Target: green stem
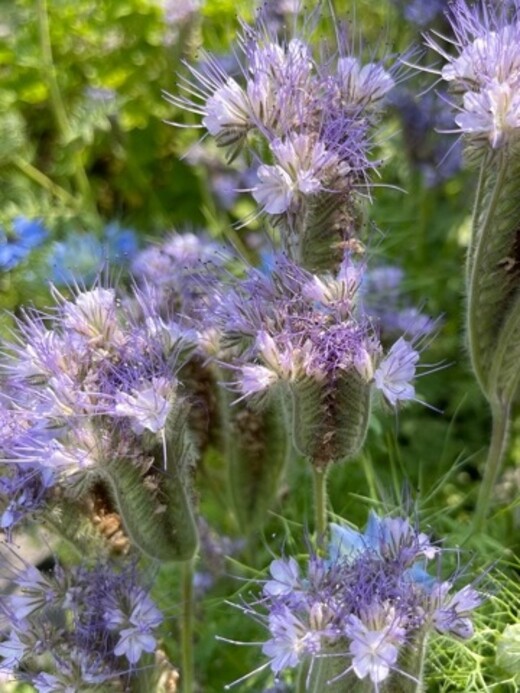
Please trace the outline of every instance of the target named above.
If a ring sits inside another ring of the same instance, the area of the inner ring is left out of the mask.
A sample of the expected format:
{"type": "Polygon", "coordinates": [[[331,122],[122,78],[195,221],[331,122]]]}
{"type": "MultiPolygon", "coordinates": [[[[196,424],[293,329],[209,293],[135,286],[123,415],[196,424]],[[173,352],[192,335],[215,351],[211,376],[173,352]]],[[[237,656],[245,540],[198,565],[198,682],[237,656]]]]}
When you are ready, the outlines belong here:
{"type": "Polygon", "coordinates": [[[52,194],[63,202],[69,204],[76,205],[77,201],[68,191],[55,183],[42,172],[31,164],[18,156],[14,156],[11,161],[23,174],[38,184],[47,191],[52,194]]]}
{"type": "MultiPolygon", "coordinates": [[[[474,247],[473,256],[469,255],[468,260],[470,267],[468,281],[468,312],[467,323],[468,343],[472,367],[478,382],[483,392],[487,394],[486,375],[486,364],[482,364],[479,356],[478,341],[478,330],[481,323],[481,318],[477,299],[478,287],[482,272],[482,265],[485,260],[485,252],[487,236],[494,233],[493,222],[497,205],[499,201],[507,171],[507,163],[502,156],[498,161],[498,173],[495,183],[482,223],[478,228],[478,237],[472,237],[469,254],[474,247]]],[[[481,198],[482,192],[478,191],[477,198],[481,198]]],[[[476,224],[479,220],[475,220],[474,233],[477,228],[476,224]]]]}
{"type": "Polygon", "coordinates": [[[181,623],[181,653],[182,671],[181,675],[182,689],[182,693],[193,693],[194,687],[194,666],[193,643],[194,607],[194,592],[193,587],[194,565],[194,559],[182,563],[181,586],[181,602],[182,606],[181,623]]]}
{"type": "Polygon", "coordinates": [[[369,489],[369,494],[371,499],[376,502],[379,500],[379,496],[377,490],[376,476],[374,470],[371,459],[368,452],[362,455],[361,459],[365,476],[369,489]]]}
{"type": "Polygon", "coordinates": [[[313,476],[313,493],[314,507],[315,529],[318,541],[325,537],[327,525],[327,508],[328,504],[327,493],[327,469],[317,467],[312,464],[313,476]]]}
{"type": "Polygon", "coordinates": [[[424,674],[427,651],[428,637],[427,633],[423,636],[420,648],[420,658],[419,667],[417,673],[417,684],[415,688],[415,693],[424,693],[424,674]]]}
{"type": "Polygon", "coordinates": [[[297,677],[295,693],[308,693],[307,688],[307,682],[309,666],[307,662],[305,661],[300,665],[297,677]]]}
{"type": "Polygon", "coordinates": [[[491,407],[492,415],[492,435],[484,472],[484,476],[482,480],[472,525],[472,533],[479,532],[484,528],[494,487],[501,468],[503,459],[507,448],[509,434],[510,412],[510,402],[494,402],[491,407]]]}
{"type": "Polygon", "coordinates": [[[473,206],[472,215],[472,222],[471,227],[472,231],[468,245],[466,263],[466,281],[469,286],[473,265],[474,253],[474,249],[478,239],[473,232],[477,227],[479,212],[484,192],[486,177],[489,171],[489,167],[491,163],[491,158],[488,154],[483,159],[481,164],[473,206]]]}
{"type": "MultiPolygon", "coordinates": [[[[71,128],[58,84],[52,50],[47,2],[47,0],[37,0],[37,8],[43,75],[49,89],[50,103],[58,129],[63,139],[67,142],[71,137],[71,128]]],[[[78,151],[74,156],[74,176],[78,190],[86,203],[94,207],[92,191],[81,159],[81,155],[78,151]]]]}

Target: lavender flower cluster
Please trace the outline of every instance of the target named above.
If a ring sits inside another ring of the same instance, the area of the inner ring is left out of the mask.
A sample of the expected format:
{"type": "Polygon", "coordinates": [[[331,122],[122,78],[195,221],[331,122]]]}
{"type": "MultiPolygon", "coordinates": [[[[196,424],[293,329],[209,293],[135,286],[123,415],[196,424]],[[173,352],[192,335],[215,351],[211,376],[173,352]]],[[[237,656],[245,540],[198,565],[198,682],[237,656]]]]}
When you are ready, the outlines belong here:
{"type": "Polygon", "coordinates": [[[9,625],[7,636],[0,645],[0,673],[30,683],[41,693],[78,690],[110,683],[112,691],[129,681],[136,673],[145,653],[153,653],[157,644],[155,632],[164,619],[140,581],[135,564],[120,568],[108,562],[66,568],[57,564],[51,573],[45,573],[13,556],[12,564],[6,576],[17,592],[0,597],[0,612],[9,625]]]}
{"type": "Polygon", "coordinates": [[[371,128],[376,122],[384,98],[395,82],[393,75],[377,62],[362,63],[353,55],[340,55],[331,68],[332,61],[315,61],[310,43],[295,38],[285,42],[270,34],[266,26],[255,29],[244,25],[240,43],[245,63],[240,80],[228,74],[208,54],[201,69],[188,64],[191,78],[182,78],[181,87],[186,95],[168,97],[175,106],[202,115],[202,125],[233,158],[244,147],[252,151],[260,164],[257,169],[258,182],[250,190],[261,208],[281,230],[282,245],[295,260],[316,266],[324,260],[313,258],[308,246],[322,246],[321,254],[330,254],[332,244],[340,244],[358,236],[357,215],[354,202],[356,192],[367,193],[368,173],[378,165],[368,157],[371,146],[371,128]],[[301,225],[302,218],[311,216],[314,224],[301,225]]]}
{"type": "Polygon", "coordinates": [[[233,284],[230,290],[215,294],[207,318],[220,336],[224,356],[231,351],[227,359],[236,375],[235,386],[244,398],[263,393],[280,383],[296,386],[307,379],[332,387],[342,373],[355,372],[366,384],[373,383],[391,405],[414,397],[415,392],[411,382],[415,375],[415,366],[419,356],[409,341],[401,337],[385,355],[374,325],[360,304],[360,289],[365,267],[346,254],[336,275],[315,275],[303,269],[282,254],[276,257],[273,271],[267,275],[252,268],[246,278],[233,284]]]}
{"type": "Polygon", "coordinates": [[[441,78],[446,81],[460,102],[455,119],[459,132],[467,136],[472,145],[477,149],[489,146],[493,149],[499,149],[517,140],[520,126],[520,96],[519,91],[520,37],[519,6],[517,0],[507,0],[496,5],[486,3],[473,7],[462,0],[458,0],[451,5],[448,17],[454,34],[455,55],[443,48],[435,36],[427,36],[427,44],[441,55],[447,62],[440,72],[441,78]]]}
{"type": "Polygon", "coordinates": [[[179,351],[176,338],[149,304],[142,303],[147,319],[139,321],[132,315],[132,306],[122,306],[114,290],[97,287],[67,299],[56,291],[57,307],[49,314],[29,310],[20,322],[18,339],[5,346],[1,456],[10,471],[1,481],[9,503],[3,513],[1,523],[3,530],[10,529],[51,498],[52,486],[60,486],[69,498],[81,497],[113,460],[123,460],[144,474],[153,461],[153,450],[158,443],[166,447],[167,426],[180,402],[176,373],[179,351]]]}
{"type": "MultiPolygon", "coordinates": [[[[363,207],[370,198],[370,175],[381,163],[372,159],[373,133],[386,97],[396,84],[396,70],[374,60],[364,62],[342,48],[333,57],[318,59],[306,39],[282,39],[260,22],[254,28],[242,25],[240,74],[230,74],[210,55],[181,82],[183,94],[168,97],[175,106],[201,115],[203,126],[231,159],[244,151],[254,163],[257,178],[248,190],[269,222],[275,252],[269,268],[255,269],[218,244],[194,234],[174,235],[133,258],[135,285],[128,296],[100,285],[65,296],[53,287],[55,306],[46,313],[27,309],[18,321],[16,337],[4,347],[0,417],[1,527],[8,537],[28,519],[50,519],[66,535],[71,512],[88,513],[88,500],[101,498],[118,514],[131,544],[156,561],[183,561],[183,687],[193,691],[190,636],[194,576],[192,560],[198,549],[192,485],[196,458],[203,456],[213,417],[222,430],[214,445],[227,466],[230,508],[242,529],[260,528],[277,498],[286,460],[303,458],[311,464],[314,486],[316,544],[304,571],[293,557],[273,561],[259,600],[240,609],[264,623],[270,635],[261,648],[269,660],[253,673],[269,668],[276,678],[298,667],[302,690],[402,690],[422,688],[425,644],[431,631],[467,639],[473,634],[471,614],[483,599],[471,584],[456,591],[453,579],[439,579],[441,550],[407,520],[371,514],[364,534],[327,521],[326,474],[331,464],[355,457],[365,440],[375,392],[393,409],[413,399],[421,348],[435,323],[399,298],[400,269],[392,267],[369,268],[365,248],[368,227],[363,207]],[[438,569],[435,577],[427,570],[434,560],[438,569]]],[[[117,568],[107,560],[44,574],[26,563],[8,576],[17,593],[0,599],[10,633],[0,645],[1,671],[47,692],[129,680],[155,648],[162,616],[139,581],[135,564],[117,568]]],[[[449,61],[441,73],[463,100],[456,122],[461,131],[497,150],[515,139],[520,120],[517,3],[501,11],[484,8],[479,12],[456,0],[451,12],[459,56],[453,57],[430,36],[428,43],[449,61]]],[[[218,570],[223,563],[205,523],[198,521],[209,566],[218,570]]],[[[290,3],[282,3],[277,14],[289,12],[290,3]]]]}
{"type": "Polygon", "coordinates": [[[270,660],[260,668],[269,667],[276,677],[306,663],[308,684],[320,673],[323,690],[337,690],[331,684],[342,681],[340,690],[357,690],[355,681],[368,679],[375,691],[387,690],[381,685],[393,678],[393,690],[407,690],[406,684],[415,678],[414,673],[402,663],[407,649],[418,662],[422,643],[432,631],[467,639],[474,633],[470,615],[482,602],[482,596],[470,584],[455,592],[452,580],[442,580],[427,573],[428,564],[440,557],[442,551],[405,519],[379,516],[371,511],[365,532],[361,533],[344,525],[330,524],[331,538],[326,556],[311,554],[304,574],[293,557],[273,560],[270,567],[271,578],[264,583],[262,599],[242,608],[245,613],[265,623],[270,636],[261,649],[270,660]]]}

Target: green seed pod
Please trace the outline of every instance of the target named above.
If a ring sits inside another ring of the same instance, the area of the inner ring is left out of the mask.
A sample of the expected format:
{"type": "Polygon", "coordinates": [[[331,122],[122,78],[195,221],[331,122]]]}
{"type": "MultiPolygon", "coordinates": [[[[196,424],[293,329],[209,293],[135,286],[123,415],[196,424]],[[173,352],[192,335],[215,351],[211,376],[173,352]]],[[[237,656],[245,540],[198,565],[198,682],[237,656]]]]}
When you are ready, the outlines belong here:
{"type": "Polygon", "coordinates": [[[234,405],[230,408],[226,429],[226,457],[228,461],[228,475],[230,494],[233,509],[240,526],[248,532],[263,525],[267,519],[267,513],[275,504],[289,451],[288,440],[284,417],[277,398],[271,397],[263,407],[253,407],[243,402],[234,405]]]}
{"type": "Polygon", "coordinates": [[[489,400],[511,396],[518,382],[518,364],[520,360],[520,266],[520,198],[517,193],[520,180],[520,157],[513,152],[504,149],[484,157],[475,203],[471,243],[468,251],[467,274],[467,290],[468,310],[467,327],[469,348],[474,371],[484,393],[489,400]]]}
{"type": "Polygon", "coordinates": [[[335,272],[343,259],[345,247],[349,247],[354,252],[361,248],[360,237],[366,225],[365,212],[362,202],[347,191],[343,194],[338,192],[321,194],[315,202],[305,202],[297,214],[284,227],[281,234],[285,252],[296,262],[312,273],[324,272],[335,272]]]}
{"type": "Polygon", "coordinates": [[[370,417],[371,405],[371,388],[355,370],[339,374],[332,382],[319,382],[309,378],[291,385],[290,396],[287,403],[292,419],[292,431],[294,446],[303,455],[311,460],[312,464],[321,469],[326,469],[331,463],[349,459],[356,455],[364,443],[370,417]]]}
{"type": "Polygon", "coordinates": [[[184,561],[192,558],[198,547],[198,535],[190,496],[191,472],[195,451],[187,428],[184,414],[178,410],[175,414],[175,422],[169,425],[171,431],[167,441],[166,469],[161,468],[159,462],[153,476],[147,477],[127,459],[116,459],[109,462],[102,471],[103,477],[111,493],[116,507],[131,542],[147,555],[160,561],[184,561]]]}

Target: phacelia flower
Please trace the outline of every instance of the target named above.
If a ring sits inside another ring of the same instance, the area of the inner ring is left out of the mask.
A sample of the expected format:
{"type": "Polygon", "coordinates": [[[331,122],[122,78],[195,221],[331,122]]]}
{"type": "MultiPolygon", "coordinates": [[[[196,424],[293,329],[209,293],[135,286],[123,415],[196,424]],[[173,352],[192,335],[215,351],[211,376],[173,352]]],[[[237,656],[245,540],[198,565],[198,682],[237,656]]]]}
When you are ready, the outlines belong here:
{"type": "Polygon", "coordinates": [[[418,352],[413,348],[411,344],[401,337],[391,348],[387,355],[380,363],[374,374],[375,387],[382,392],[387,401],[394,407],[400,401],[415,399],[415,390],[412,383],[415,376],[416,366],[419,356],[418,352]]]}
{"type": "MultiPolygon", "coordinates": [[[[3,517],[3,525],[7,530],[16,520],[16,514],[27,512],[51,484],[63,485],[70,492],[85,478],[116,459],[128,459],[130,464],[149,468],[149,451],[142,438],[144,431],[161,443],[170,417],[179,400],[175,373],[178,368],[178,342],[173,344],[169,336],[158,330],[150,331],[150,325],[135,319],[131,309],[123,306],[113,289],[96,287],[67,299],[56,291],[57,306],[47,315],[29,310],[20,321],[16,341],[4,345],[5,416],[23,424],[17,435],[5,436],[0,447],[0,458],[19,469],[4,479],[3,485],[11,489],[12,495],[3,517]],[[28,485],[15,494],[16,480],[21,473],[28,485]]],[[[148,302],[148,317],[152,322],[161,320],[148,302]]]]}
{"type": "Polygon", "coordinates": [[[340,263],[339,244],[355,237],[358,231],[355,210],[355,194],[366,194],[370,172],[381,163],[371,160],[372,132],[385,97],[394,86],[395,81],[390,71],[377,61],[365,64],[354,56],[341,54],[338,59],[317,59],[306,37],[290,37],[284,40],[274,35],[261,22],[255,27],[244,26],[239,41],[243,56],[242,75],[229,75],[219,67],[215,60],[207,60],[206,68],[187,65],[193,79],[182,79],[180,86],[187,96],[169,96],[173,104],[201,115],[202,125],[233,158],[243,148],[249,149],[258,163],[256,184],[249,188],[261,211],[276,218],[272,221],[280,227],[282,244],[287,253],[311,270],[314,244],[320,246],[324,255],[332,256],[328,266],[340,263]]]}
{"type": "Polygon", "coordinates": [[[398,690],[400,683],[414,678],[414,673],[401,668],[422,655],[414,643],[433,631],[466,639],[472,636],[471,614],[482,603],[482,597],[473,586],[467,585],[455,593],[451,581],[440,582],[438,578],[428,572],[428,564],[442,555],[441,548],[432,544],[428,536],[420,532],[405,518],[380,517],[372,512],[366,530],[362,533],[343,525],[332,525],[332,539],[327,556],[311,555],[304,567],[292,557],[274,560],[270,567],[271,578],[263,583],[262,597],[252,605],[242,607],[245,613],[264,623],[270,635],[261,649],[275,678],[306,662],[309,679],[317,690],[336,680],[342,680],[347,691],[360,680],[369,680],[376,693],[383,682],[390,683],[398,690]],[[328,662],[334,662],[334,675],[326,674],[328,662]]]}
{"type": "Polygon", "coordinates": [[[9,672],[14,680],[25,681],[44,691],[76,691],[86,684],[110,684],[116,686],[121,680],[126,682],[135,675],[143,652],[153,652],[157,645],[156,631],[163,617],[140,582],[135,565],[129,565],[122,569],[107,562],[71,567],[65,570],[57,563],[52,573],[43,573],[13,555],[7,576],[18,592],[0,599],[0,609],[9,628],[8,638],[0,645],[0,655],[4,657],[2,667],[9,672]],[[45,656],[49,670],[43,674],[35,656],[45,656]]]}
{"type": "Polygon", "coordinates": [[[520,27],[518,2],[505,2],[496,8],[483,3],[471,7],[463,0],[458,0],[451,5],[448,16],[455,38],[456,55],[448,52],[431,36],[427,38],[428,45],[435,50],[447,61],[440,75],[461,98],[460,111],[455,118],[460,133],[466,135],[469,142],[480,148],[488,146],[495,150],[517,141],[520,127],[520,102],[518,98],[520,83],[520,27]]]}

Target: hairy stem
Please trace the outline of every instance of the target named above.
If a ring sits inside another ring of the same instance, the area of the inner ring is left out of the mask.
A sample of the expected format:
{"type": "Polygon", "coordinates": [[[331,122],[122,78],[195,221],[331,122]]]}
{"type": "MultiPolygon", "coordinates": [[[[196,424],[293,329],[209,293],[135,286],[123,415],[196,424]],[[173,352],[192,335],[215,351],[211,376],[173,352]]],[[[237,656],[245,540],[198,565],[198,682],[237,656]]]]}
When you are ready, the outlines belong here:
{"type": "MultiPolygon", "coordinates": [[[[482,318],[480,311],[480,302],[478,301],[479,285],[482,275],[486,252],[488,235],[494,233],[495,212],[501,196],[503,185],[507,172],[507,164],[501,156],[497,163],[498,167],[498,173],[482,223],[473,227],[473,236],[468,254],[469,271],[468,276],[467,299],[468,303],[467,326],[468,343],[472,367],[478,382],[483,392],[487,395],[486,363],[481,361],[482,352],[479,348],[479,330],[482,318]]],[[[481,199],[482,193],[477,191],[477,200],[481,199]]],[[[479,187],[483,184],[480,180],[479,187]]]]}
{"type": "Polygon", "coordinates": [[[425,689],[424,684],[424,675],[427,652],[428,637],[428,633],[425,633],[420,644],[419,651],[419,664],[417,670],[417,682],[414,693],[424,693],[425,689]]]}
{"type": "Polygon", "coordinates": [[[492,402],[492,432],[490,445],[485,465],[484,475],[481,484],[472,526],[472,533],[480,532],[485,524],[494,487],[499,474],[507,447],[509,435],[510,413],[510,402],[492,402]]]}
{"type": "Polygon", "coordinates": [[[313,493],[314,507],[315,529],[318,541],[323,540],[326,534],[327,522],[328,501],[327,494],[327,469],[312,465],[313,475],[313,493]]]}
{"type": "Polygon", "coordinates": [[[194,565],[194,559],[182,563],[181,584],[181,603],[182,607],[181,622],[181,631],[180,636],[181,640],[182,684],[182,693],[193,693],[194,687],[194,666],[193,643],[194,605],[194,592],[193,587],[194,565]]]}

